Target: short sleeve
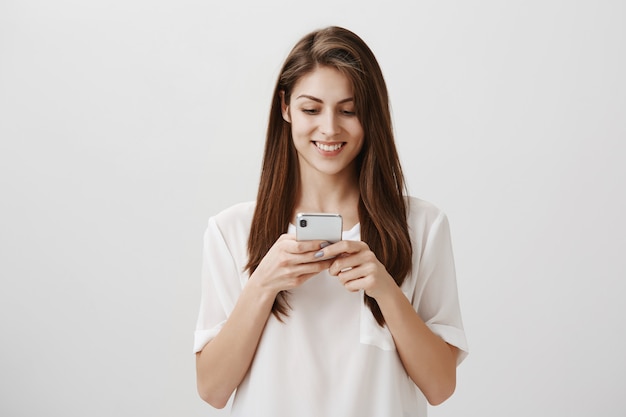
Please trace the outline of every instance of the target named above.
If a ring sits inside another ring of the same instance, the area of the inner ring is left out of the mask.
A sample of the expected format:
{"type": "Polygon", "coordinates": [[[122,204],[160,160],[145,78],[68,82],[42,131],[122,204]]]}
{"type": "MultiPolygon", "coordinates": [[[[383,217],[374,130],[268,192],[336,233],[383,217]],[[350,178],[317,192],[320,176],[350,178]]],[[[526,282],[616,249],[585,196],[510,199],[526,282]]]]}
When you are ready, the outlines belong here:
{"type": "Polygon", "coordinates": [[[194,352],[198,352],[218,334],[230,313],[233,309],[242,287],[240,278],[241,274],[215,219],[211,217],[204,235],[201,280],[201,292],[200,309],[194,336],[194,352]]]}
{"type": "Polygon", "coordinates": [[[430,227],[424,244],[418,266],[418,276],[419,290],[414,293],[413,306],[429,328],[446,342],[457,347],[460,351],[457,360],[457,364],[461,363],[468,354],[468,348],[460,311],[455,267],[448,219],[443,212],[439,213],[430,227]]]}

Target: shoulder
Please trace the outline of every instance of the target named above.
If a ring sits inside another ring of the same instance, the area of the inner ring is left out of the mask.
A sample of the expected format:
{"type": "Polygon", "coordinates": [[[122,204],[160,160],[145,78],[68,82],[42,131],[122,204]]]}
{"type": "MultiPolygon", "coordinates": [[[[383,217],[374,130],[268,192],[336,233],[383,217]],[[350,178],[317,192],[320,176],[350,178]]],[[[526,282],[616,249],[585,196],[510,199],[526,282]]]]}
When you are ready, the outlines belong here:
{"type": "Polygon", "coordinates": [[[446,214],[439,207],[427,201],[413,197],[407,197],[408,214],[407,219],[407,223],[414,249],[418,252],[422,252],[429,242],[436,241],[441,237],[445,237],[450,235],[449,223],[446,214]]]}
{"type": "Polygon", "coordinates": [[[216,222],[221,223],[225,223],[236,222],[244,220],[251,220],[255,210],[256,202],[254,201],[249,201],[236,204],[225,209],[218,213],[212,217],[216,222]]]}
{"type": "Polygon", "coordinates": [[[406,197],[407,205],[407,214],[409,226],[414,226],[418,225],[429,226],[446,220],[446,215],[440,208],[429,202],[412,196],[406,197]]]}
{"type": "Polygon", "coordinates": [[[209,220],[209,226],[215,226],[225,238],[230,236],[235,237],[239,237],[248,236],[256,204],[254,201],[250,201],[237,204],[225,209],[213,216],[209,220]]]}

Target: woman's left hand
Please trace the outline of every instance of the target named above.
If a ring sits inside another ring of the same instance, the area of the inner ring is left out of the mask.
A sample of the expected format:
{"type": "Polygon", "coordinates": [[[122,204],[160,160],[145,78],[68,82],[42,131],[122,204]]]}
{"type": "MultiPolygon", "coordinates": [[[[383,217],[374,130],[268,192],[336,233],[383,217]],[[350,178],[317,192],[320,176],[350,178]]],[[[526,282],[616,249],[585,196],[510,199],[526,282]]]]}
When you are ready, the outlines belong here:
{"type": "Polygon", "coordinates": [[[329,269],[330,274],[337,277],[347,290],[355,292],[363,289],[367,295],[376,299],[391,290],[397,285],[384,266],[377,258],[366,243],[361,241],[355,241],[345,240],[333,244],[323,249],[324,258],[336,257],[329,269]]]}

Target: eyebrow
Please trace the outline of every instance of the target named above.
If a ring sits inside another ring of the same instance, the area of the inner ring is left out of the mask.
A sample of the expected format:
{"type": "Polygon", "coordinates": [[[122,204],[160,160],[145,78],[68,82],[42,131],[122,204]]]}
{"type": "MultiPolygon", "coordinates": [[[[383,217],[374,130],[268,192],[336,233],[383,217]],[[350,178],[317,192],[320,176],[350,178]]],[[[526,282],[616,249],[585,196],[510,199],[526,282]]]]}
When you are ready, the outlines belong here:
{"type": "MultiPolygon", "coordinates": [[[[322,102],[324,101],[319,98],[312,96],[304,94],[297,96],[295,100],[303,98],[311,100],[320,103],[324,103],[322,102]]],[[[339,101],[338,104],[342,104],[348,102],[354,101],[354,97],[349,97],[339,101]]]]}

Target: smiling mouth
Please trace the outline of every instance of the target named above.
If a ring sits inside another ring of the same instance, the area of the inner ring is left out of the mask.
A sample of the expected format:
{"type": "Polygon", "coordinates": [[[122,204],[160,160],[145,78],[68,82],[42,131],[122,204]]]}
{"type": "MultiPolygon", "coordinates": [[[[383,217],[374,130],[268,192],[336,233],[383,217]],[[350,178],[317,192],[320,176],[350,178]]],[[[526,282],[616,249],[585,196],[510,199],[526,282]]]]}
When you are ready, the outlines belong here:
{"type": "Polygon", "coordinates": [[[327,144],[319,142],[314,142],[315,146],[319,149],[326,152],[331,152],[336,151],[343,147],[345,144],[345,142],[331,144],[327,144]]]}

